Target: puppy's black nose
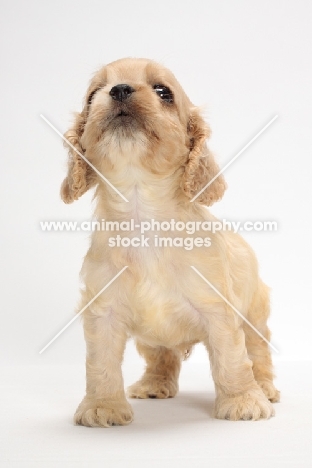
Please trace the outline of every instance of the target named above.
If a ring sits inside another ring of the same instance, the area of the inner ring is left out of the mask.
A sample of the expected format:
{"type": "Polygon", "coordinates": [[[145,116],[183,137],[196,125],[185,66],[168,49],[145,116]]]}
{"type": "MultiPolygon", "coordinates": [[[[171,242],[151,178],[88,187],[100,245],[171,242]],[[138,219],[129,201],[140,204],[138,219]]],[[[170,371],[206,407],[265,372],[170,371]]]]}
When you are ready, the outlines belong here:
{"type": "Polygon", "coordinates": [[[123,101],[127,99],[135,90],[130,86],[126,84],[120,84],[115,86],[114,86],[109,93],[111,97],[115,100],[119,101],[123,101]]]}

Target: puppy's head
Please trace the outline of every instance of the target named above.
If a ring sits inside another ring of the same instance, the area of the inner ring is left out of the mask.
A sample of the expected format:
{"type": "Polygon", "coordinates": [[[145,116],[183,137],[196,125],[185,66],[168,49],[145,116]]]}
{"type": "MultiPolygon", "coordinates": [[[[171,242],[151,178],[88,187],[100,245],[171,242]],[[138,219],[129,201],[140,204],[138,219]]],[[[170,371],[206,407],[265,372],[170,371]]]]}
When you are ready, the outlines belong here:
{"type": "MultiPolygon", "coordinates": [[[[178,174],[180,190],[190,200],[220,171],[206,144],[206,140],[210,135],[210,130],[197,109],[190,101],[172,73],[167,69],[152,61],[144,59],[121,59],[106,66],[97,72],[91,82],[87,92],[82,112],[76,115],[74,126],[64,135],[69,142],[69,165],[68,174],[62,185],[61,196],[67,204],[78,198],[99,180],[98,175],[87,163],[86,159],[101,172],[108,174],[110,169],[116,170],[124,165],[140,166],[162,177],[178,174]]],[[[225,189],[225,181],[220,174],[196,200],[202,204],[210,205],[222,197],[225,189]]]]}

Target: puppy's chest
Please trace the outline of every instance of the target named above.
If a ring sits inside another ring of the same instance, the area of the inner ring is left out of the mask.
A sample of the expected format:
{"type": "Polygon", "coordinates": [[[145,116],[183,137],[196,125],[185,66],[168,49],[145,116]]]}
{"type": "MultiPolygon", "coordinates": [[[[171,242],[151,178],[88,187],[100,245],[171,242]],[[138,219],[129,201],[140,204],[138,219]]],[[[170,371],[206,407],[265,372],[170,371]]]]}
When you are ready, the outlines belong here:
{"type": "Polygon", "coordinates": [[[127,284],[127,294],[129,308],[132,312],[132,333],[151,346],[171,346],[198,340],[203,329],[203,318],[200,312],[194,306],[189,298],[189,294],[185,285],[185,279],[188,275],[186,270],[183,276],[183,268],[179,262],[172,263],[173,257],[169,260],[167,251],[167,256],[158,252],[158,255],[149,254],[139,260],[136,267],[129,265],[129,273],[132,277],[132,282],[127,284]],[[180,278],[181,273],[184,279],[180,278]]]}
{"type": "Polygon", "coordinates": [[[168,297],[163,297],[164,301],[159,301],[143,303],[140,300],[136,302],[133,312],[134,320],[132,323],[131,334],[140,338],[140,340],[151,346],[164,346],[168,347],[175,346],[200,340],[203,329],[202,320],[197,311],[193,311],[188,302],[183,298],[172,298],[168,301],[168,297]]]}

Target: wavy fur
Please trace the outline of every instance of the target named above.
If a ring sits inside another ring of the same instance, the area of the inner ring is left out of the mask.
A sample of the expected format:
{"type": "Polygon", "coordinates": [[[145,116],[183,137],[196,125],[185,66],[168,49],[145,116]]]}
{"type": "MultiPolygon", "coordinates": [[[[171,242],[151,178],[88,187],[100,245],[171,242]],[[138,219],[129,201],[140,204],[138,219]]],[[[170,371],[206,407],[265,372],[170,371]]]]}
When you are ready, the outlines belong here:
{"type": "MultiPolygon", "coordinates": [[[[136,247],[109,247],[110,238],[122,235],[131,238],[140,237],[140,231],[122,233],[115,231],[95,231],[92,235],[90,247],[83,264],[81,274],[84,285],[79,310],[91,301],[98,292],[126,265],[126,270],[83,313],[85,338],[87,346],[87,379],[86,394],[75,414],[75,424],[106,427],[127,424],[133,420],[133,412],[125,396],[121,368],[125,345],[129,335],[134,335],[139,352],[147,361],[146,371],[140,380],[130,387],[128,396],[138,398],[173,398],[178,390],[178,377],[182,361],[195,343],[202,342],[208,350],[216,391],[215,417],[235,420],[267,418],[275,414],[271,403],[279,400],[279,392],[274,388],[271,357],[268,345],[208,286],[189,267],[194,265],[268,340],[270,335],[266,322],[269,314],[269,291],[259,277],[257,261],[252,250],[242,238],[230,231],[210,233],[211,247],[195,247],[189,250],[176,246],[162,247],[155,245],[136,247]]],[[[211,131],[171,72],[154,62],[143,59],[123,59],[101,68],[91,82],[82,114],[77,114],[74,127],[65,134],[70,143],[81,153],[128,199],[128,204],[106,184],[99,181],[99,176],[69,147],[68,173],[61,190],[63,200],[67,203],[77,199],[91,187],[96,186],[95,218],[122,223],[133,219],[138,223],[152,219],[161,222],[215,221],[205,205],[211,205],[222,197],[226,186],[222,174],[191,204],[191,200],[220,170],[206,143],[211,131]],[[111,98],[112,87],[127,83],[133,93],[121,101],[111,98]],[[160,84],[170,89],[173,97],[172,102],[165,102],[153,87],[160,84]]],[[[175,233],[185,242],[192,236],[184,232],[175,233]]],[[[192,237],[206,238],[207,232],[201,230],[192,237]]]]}

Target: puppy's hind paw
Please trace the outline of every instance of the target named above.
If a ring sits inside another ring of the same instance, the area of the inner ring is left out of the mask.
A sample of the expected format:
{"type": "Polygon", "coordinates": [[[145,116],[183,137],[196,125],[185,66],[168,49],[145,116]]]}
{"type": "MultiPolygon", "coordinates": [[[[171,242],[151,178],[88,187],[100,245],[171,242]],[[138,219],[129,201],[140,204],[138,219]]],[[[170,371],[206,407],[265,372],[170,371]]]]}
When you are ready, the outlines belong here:
{"type": "Polygon", "coordinates": [[[162,399],[171,398],[175,396],[178,390],[178,384],[174,381],[170,379],[167,379],[161,376],[153,375],[145,375],[143,378],[128,388],[127,393],[128,397],[133,398],[137,398],[141,399],[152,398],[162,399]]]}
{"type": "Polygon", "coordinates": [[[274,410],[272,404],[265,396],[261,390],[252,390],[240,395],[230,396],[223,394],[217,397],[215,405],[215,416],[217,419],[240,420],[252,420],[267,419],[274,415],[274,410]]]}
{"type": "Polygon", "coordinates": [[[259,381],[257,382],[260,387],[267,398],[269,400],[273,403],[279,402],[280,400],[280,393],[275,387],[271,381],[266,380],[264,381],[259,381]]]}
{"type": "Polygon", "coordinates": [[[81,425],[91,427],[108,427],[120,425],[126,425],[132,422],[133,418],[133,412],[131,406],[126,400],[120,401],[111,401],[103,399],[97,400],[89,399],[85,397],[80,404],[76,411],[74,418],[74,423],[77,425],[81,425]]]}

